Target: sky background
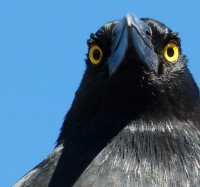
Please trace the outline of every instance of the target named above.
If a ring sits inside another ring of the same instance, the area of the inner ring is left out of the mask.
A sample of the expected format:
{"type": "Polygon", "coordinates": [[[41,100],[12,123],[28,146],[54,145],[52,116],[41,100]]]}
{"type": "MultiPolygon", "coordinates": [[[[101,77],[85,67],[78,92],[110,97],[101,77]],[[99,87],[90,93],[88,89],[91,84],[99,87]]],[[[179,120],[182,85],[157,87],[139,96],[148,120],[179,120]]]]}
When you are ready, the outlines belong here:
{"type": "Polygon", "coordinates": [[[122,18],[127,12],[131,12],[135,14],[139,17],[149,17],[163,22],[173,30],[179,32],[182,40],[182,45],[183,53],[187,55],[189,61],[188,65],[198,85],[200,85],[200,62],[199,58],[200,54],[199,48],[200,40],[200,26],[199,22],[200,14],[200,0],[193,1],[171,0],[166,1],[154,0],[130,0],[103,0],[99,1],[85,0],[59,0],[55,1],[49,0],[1,0],[0,3],[0,187],[9,187],[46,157],[52,151],[65,115],[69,109],[74,97],[74,94],[80,83],[85,67],[84,59],[87,52],[87,47],[86,42],[89,37],[91,32],[95,32],[105,23],[109,21],[122,18]]]}

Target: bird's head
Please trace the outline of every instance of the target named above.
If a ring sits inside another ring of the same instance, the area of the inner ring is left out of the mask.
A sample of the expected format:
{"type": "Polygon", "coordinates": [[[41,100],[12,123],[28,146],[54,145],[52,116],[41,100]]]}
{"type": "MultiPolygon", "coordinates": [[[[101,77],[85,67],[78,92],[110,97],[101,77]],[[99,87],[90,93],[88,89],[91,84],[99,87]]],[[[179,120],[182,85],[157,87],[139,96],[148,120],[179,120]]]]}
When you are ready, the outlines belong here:
{"type": "Polygon", "coordinates": [[[180,39],[178,33],[174,32],[163,24],[152,19],[138,19],[135,15],[128,13],[120,20],[113,21],[105,24],[94,34],[91,34],[91,38],[88,41],[88,52],[86,62],[87,67],[80,87],[76,94],[74,109],[72,105],[72,110],[76,110],[81,115],[89,115],[99,112],[106,115],[135,115],[150,111],[167,113],[167,112],[185,116],[188,112],[193,110],[195,104],[199,97],[199,90],[194,80],[187,67],[185,55],[182,54],[180,39]]]}

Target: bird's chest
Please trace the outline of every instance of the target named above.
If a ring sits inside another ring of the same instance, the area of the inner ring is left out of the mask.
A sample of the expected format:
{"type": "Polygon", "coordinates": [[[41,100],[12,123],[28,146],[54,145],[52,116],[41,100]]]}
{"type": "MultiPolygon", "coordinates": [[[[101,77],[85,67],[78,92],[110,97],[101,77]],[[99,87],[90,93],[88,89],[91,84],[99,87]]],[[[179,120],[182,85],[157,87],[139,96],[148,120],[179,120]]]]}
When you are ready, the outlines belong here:
{"type": "Polygon", "coordinates": [[[94,159],[78,179],[74,186],[155,186],[159,185],[170,186],[176,185],[181,186],[200,184],[200,146],[195,142],[199,142],[199,134],[196,132],[186,132],[189,133],[194,133],[192,137],[196,136],[196,139],[188,139],[187,135],[180,131],[169,131],[162,129],[145,129],[145,128],[138,130],[136,126],[131,125],[120,132],[94,159]]]}

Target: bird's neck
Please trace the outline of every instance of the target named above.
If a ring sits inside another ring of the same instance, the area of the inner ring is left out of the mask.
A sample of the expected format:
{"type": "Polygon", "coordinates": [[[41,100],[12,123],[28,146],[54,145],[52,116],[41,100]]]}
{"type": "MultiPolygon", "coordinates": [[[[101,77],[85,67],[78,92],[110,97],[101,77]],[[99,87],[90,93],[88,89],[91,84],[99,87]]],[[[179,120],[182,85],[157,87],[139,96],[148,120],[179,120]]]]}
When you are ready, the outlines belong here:
{"type": "Polygon", "coordinates": [[[150,96],[145,93],[135,93],[132,91],[126,93],[118,91],[118,94],[114,95],[110,92],[103,97],[97,97],[94,95],[79,99],[75,99],[73,104],[65,119],[58,142],[62,142],[67,138],[72,138],[71,133],[72,129],[74,134],[83,134],[87,137],[93,138],[97,138],[99,134],[109,140],[121,130],[129,123],[136,120],[141,119],[149,121],[156,119],[162,122],[167,120],[169,121],[175,119],[185,121],[192,121],[199,128],[200,115],[199,106],[199,101],[195,101],[196,104],[189,106],[183,103],[179,104],[176,99],[170,101],[167,97],[159,96],[159,95],[155,97],[151,95],[150,96]]]}

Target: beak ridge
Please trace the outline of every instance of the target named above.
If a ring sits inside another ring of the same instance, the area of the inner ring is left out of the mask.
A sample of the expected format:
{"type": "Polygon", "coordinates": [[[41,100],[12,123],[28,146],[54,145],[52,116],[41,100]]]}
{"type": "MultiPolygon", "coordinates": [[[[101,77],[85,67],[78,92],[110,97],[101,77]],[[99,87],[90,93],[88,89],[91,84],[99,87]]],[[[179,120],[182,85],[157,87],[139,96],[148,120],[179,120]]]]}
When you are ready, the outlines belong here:
{"type": "Polygon", "coordinates": [[[128,48],[132,47],[136,50],[137,57],[148,69],[156,74],[158,73],[158,58],[155,52],[154,53],[154,48],[151,42],[151,38],[152,34],[151,28],[143,21],[138,18],[134,15],[130,13],[127,13],[124,18],[119,21],[114,28],[112,32],[113,43],[111,51],[111,54],[108,60],[109,66],[109,72],[111,76],[117,69],[122,62],[125,57],[128,48]]]}

